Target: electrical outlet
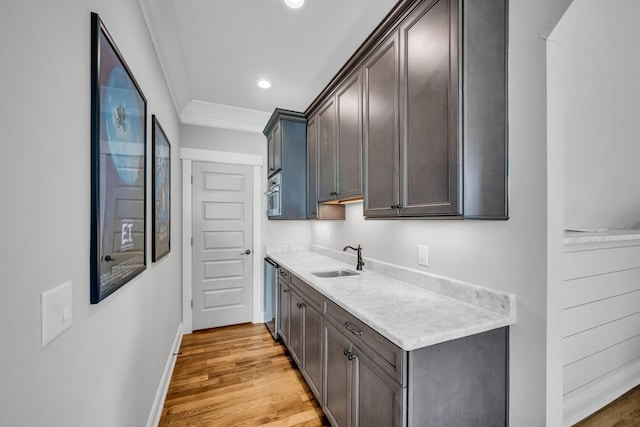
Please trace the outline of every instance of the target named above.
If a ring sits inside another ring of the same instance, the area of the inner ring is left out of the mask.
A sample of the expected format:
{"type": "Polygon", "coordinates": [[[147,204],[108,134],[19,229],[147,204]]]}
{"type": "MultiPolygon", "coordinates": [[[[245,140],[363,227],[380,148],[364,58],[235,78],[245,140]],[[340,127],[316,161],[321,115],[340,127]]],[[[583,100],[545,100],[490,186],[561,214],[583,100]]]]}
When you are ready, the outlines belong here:
{"type": "Polygon", "coordinates": [[[72,282],[70,281],[41,294],[42,312],[42,347],[44,347],[55,338],[71,326],[72,320],[72,282]]]}
{"type": "Polygon", "coordinates": [[[428,246],[426,245],[418,245],[418,265],[427,266],[428,266],[428,246]]]}

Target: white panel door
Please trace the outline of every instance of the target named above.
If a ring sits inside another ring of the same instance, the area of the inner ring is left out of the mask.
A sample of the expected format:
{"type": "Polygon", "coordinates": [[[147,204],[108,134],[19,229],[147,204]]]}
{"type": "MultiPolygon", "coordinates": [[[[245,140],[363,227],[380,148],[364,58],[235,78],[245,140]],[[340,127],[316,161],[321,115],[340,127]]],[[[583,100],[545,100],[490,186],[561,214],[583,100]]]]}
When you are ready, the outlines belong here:
{"type": "Polygon", "coordinates": [[[251,166],[229,165],[213,163],[193,162],[193,275],[193,329],[197,330],[252,321],[252,281],[253,250],[252,246],[253,188],[252,170],[251,166]]]}

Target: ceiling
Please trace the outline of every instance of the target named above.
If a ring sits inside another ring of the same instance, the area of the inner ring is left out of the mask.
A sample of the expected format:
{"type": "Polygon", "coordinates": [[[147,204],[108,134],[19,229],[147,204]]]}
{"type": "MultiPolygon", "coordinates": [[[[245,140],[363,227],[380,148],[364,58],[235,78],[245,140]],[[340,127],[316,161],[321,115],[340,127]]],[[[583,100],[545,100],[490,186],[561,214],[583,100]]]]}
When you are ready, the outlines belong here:
{"type": "Polygon", "coordinates": [[[196,109],[201,116],[218,116],[229,119],[229,114],[235,112],[234,120],[238,122],[238,113],[256,117],[261,121],[276,108],[304,111],[395,4],[397,0],[308,0],[302,9],[292,10],[285,7],[282,0],[139,0],[177,110],[183,121],[196,109]],[[273,83],[270,89],[260,89],[256,82],[264,77],[273,83]]]}

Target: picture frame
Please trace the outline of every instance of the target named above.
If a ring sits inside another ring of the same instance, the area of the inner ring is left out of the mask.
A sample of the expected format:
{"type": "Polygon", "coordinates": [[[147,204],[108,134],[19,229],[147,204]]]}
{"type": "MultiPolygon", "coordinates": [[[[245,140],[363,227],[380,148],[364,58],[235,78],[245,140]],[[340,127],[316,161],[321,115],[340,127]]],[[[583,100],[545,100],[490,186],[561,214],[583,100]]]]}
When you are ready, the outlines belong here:
{"type": "Polygon", "coordinates": [[[146,270],[146,165],[147,101],[127,64],[98,14],[91,12],[91,203],[90,302],[95,305],[146,270]]]}
{"type": "Polygon", "coordinates": [[[171,229],[171,145],[163,129],[158,120],[156,115],[152,115],[152,156],[153,160],[152,185],[153,193],[152,216],[152,261],[156,262],[165,256],[170,253],[171,229]]]}

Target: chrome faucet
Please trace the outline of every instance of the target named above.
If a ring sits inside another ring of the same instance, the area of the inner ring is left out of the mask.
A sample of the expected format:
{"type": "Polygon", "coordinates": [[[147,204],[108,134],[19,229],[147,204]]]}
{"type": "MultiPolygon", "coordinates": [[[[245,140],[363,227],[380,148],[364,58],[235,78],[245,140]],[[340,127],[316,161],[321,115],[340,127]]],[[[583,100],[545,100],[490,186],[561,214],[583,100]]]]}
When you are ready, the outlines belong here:
{"type": "Polygon", "coordinates": [[[351,249],[355,251],[357,251],[357,261],[356,270],[362,270],[364,263],[362,259],[362,249],[360,245],[358,245],[357,248],[350,246],[345,246],[342,251],[347,251],[347,249],[351,249]]]}

